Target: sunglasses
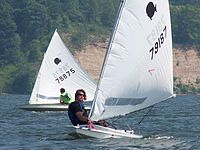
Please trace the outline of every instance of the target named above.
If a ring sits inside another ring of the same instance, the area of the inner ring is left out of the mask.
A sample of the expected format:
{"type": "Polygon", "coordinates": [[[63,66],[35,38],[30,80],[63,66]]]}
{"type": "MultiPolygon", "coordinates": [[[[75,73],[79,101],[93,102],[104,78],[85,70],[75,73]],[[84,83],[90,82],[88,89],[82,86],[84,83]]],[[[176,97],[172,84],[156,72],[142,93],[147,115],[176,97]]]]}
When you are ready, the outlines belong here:
{"type": "Polygon", "coordinates": [[[77,94],[80,96],[84,96],[86,95],[79,93],[81,94],[77,94]]]}

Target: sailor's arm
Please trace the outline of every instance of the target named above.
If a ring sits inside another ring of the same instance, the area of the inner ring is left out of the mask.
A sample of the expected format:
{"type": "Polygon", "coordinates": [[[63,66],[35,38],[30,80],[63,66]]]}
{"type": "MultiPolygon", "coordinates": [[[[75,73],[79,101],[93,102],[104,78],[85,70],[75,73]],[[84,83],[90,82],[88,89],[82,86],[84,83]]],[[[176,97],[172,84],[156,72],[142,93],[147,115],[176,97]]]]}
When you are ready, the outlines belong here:
{"type": "Polygon", "coordinates": [[[84,112],[76,112],[76,115],[79,120],[86,123],[88,122],[88,117],[84,116],[83,113],[84,112]]]}

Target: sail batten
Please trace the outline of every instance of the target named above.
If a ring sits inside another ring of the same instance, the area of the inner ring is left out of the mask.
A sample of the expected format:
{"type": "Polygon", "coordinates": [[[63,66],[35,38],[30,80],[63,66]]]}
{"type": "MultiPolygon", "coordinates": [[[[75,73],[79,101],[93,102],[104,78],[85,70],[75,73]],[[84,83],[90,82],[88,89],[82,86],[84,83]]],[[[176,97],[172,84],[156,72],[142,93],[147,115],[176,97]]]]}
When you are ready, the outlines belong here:
{"type": "Polygon", "coordinates": [[[173,89],[172,48],[171,27],[168,0],[161,1],[151,0],[152,1],[146,0],[143,1],[139,0],[125,0],[118,15],[118,19],[114,28],[113,35],[111,38],[102,69],[100,77],[101,76],[90,116],[92,120],[97,120],[122,115],[148,107],[170,98],[173,94],[173,89]]]}

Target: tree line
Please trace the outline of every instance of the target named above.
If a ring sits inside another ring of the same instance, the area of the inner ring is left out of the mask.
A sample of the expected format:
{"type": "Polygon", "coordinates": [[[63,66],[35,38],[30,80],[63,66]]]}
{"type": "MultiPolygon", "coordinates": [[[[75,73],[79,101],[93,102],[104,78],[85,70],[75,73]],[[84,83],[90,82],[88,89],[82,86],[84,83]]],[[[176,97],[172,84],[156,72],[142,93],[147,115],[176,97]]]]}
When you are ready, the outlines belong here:
{"type": "MultiPolygon", "coordinates": [[[[22,0],[18,1],[14,0],[1,0],[0,3],[0,76],[0,93],[10,93],[27,94],[31,92],[41,61],[54,31],[57,28],[62,37],[72,51],[81,49],[82,46],[89,41],[94,40],[94,41],[101,40],[108,38],[115,20],[116,14],[119,6],[120,0],[22,0]]],[[[192,2],[184,0],[171,0],[170,4],[172,24],[173,38],[174,43],[183,44],[198,45],[200,42],[200,33],[199,29],[200,23],[200,9],[198,0],[192,2]]]]}

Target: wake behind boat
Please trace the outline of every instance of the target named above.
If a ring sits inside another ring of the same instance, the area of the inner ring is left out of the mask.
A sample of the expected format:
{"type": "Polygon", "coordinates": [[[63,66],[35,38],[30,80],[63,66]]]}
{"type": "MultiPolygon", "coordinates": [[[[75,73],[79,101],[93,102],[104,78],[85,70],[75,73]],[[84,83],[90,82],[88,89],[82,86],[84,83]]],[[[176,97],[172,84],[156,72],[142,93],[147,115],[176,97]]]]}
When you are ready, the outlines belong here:
{"type": "MultiPolygon", "coordinates": [[[[127,114],[146,108],[173,97],[173,67],[171,26],[168,0],[156,1],[158,0],[122,0],[113,32],[106,54],[94,98],[89,117],[90,121],[95,121],[102,120],[114,117],[122,117],[127,114]]],[[[142,138],[142,136],[136,134],[132,131],[114,129],[107,127],[100,127],[96,125],[78,126],[74,127],[77,133],[92,137],[101,138],[119,137],[142,138]]]]}
{"type": "Polygon", "coordinates": [[[75,60],[73,56],[65,45],[58,33],[56,29],[55,31],[46,52],[43,59],[32,93],[29,101],[29,105],[21,106],[19,107],[24,110],[37,111],[35,110],[41,111],[46,110],[50,111],[67,110],[68,105],[59,104],[60,102],[59,95],[60,97],[60,89],[63,88],[73,97],[76,90],[79,89],[84,89],[87,93],[87,101],[92,101],[94,96],[95,88],[96,90],[96,85],[86,72],[81,68],[75,60]]]}

